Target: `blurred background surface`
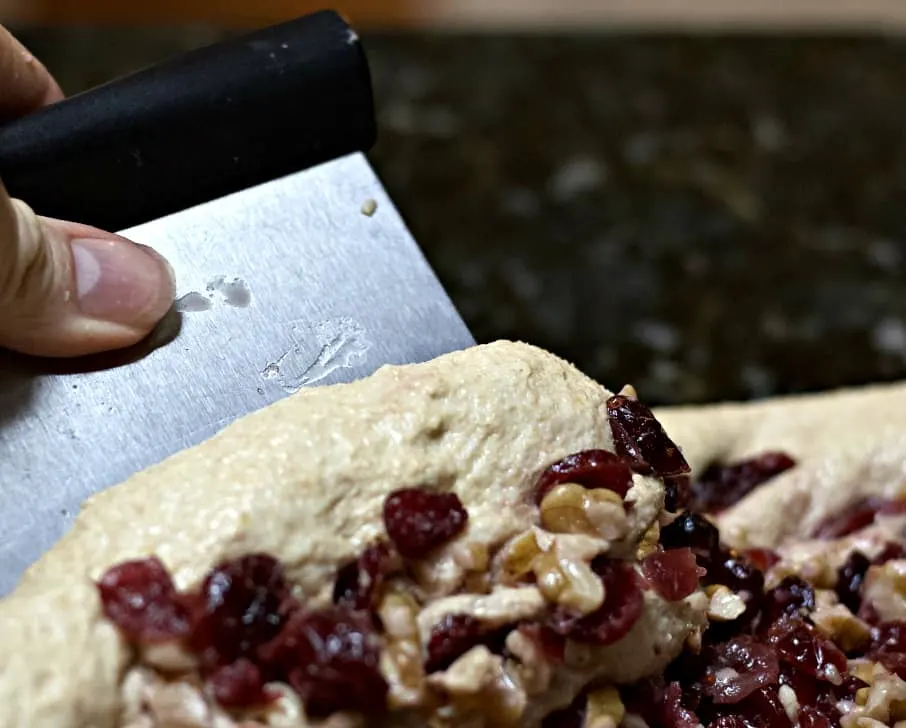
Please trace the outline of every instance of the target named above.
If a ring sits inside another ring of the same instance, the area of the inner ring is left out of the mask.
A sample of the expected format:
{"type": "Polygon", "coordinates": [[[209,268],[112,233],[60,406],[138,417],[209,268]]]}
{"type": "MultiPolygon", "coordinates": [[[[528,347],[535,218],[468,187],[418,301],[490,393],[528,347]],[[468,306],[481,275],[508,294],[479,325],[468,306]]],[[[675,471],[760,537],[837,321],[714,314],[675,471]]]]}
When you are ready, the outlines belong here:
{"type": "MultiPolygon", "coordinates": [[[[338,5],[361,27],[373,69],[381,135],[371,159],[477,339],[522,338],[562,354],[612,388],[631,380],[652,403],[755,397],[906,377],[906,38],[906,2],[770,1],[742,3],[656,0],[557,3],[532,0],[405,2],[365,0],[338,5]]],[[[152,6],[108,0],[0,0],[1,17],[72,93],[244,28],[300,14],[316,7],[302,2],[168,0],[152,6]]]]}

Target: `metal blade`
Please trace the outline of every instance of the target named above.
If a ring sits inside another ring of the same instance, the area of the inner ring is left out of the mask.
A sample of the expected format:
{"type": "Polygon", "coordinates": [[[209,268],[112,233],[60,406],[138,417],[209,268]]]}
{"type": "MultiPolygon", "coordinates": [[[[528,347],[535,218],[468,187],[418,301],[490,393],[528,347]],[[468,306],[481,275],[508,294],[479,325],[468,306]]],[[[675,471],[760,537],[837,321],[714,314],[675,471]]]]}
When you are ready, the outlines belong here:
{"type": "Polygon", "coordinates": [[[124,232],[130,238],[157,248],[174,264],[180,296],[176,339],[129,364],[96,371],[105,361],[80,362],[82,372],[51,371],[35,375],[35,362],[3,353],[0,363],[0,595],[12,589],[24,570],[65,532],[85,498],[178,451],[206,439],[238,417],[273,402],[303,387],[352,380],[369,374],[382,365],[422,361],[475,343],[365,158],[357,154],[211,202],[124,232]]]}

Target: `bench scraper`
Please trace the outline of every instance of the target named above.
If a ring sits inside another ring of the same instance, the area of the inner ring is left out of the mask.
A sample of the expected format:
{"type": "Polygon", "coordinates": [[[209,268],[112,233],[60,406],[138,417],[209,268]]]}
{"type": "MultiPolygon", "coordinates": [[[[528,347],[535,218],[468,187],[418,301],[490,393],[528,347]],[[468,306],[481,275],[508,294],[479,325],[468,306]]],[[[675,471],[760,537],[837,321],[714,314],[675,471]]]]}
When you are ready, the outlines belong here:
{"type": "Polygon", "coordinates": [[[0,175],[12,195],[23,199],[42,214],[116,230],[165,254],[175,269],[179,297],[174,314],[142,348],[108,357],[71,362],[41,361],[0,352],[0,596],[12,589],[25,569],[65,532],[86,497],[216,433],[234,419],[302,388],[364,377],[382,365],[422,361],[475,343],[364,157],[375,138],[374,106],[367,62],[358,37],[339,15],[326,11],[206,48],[74,97],[0,129],[0,175]]]}

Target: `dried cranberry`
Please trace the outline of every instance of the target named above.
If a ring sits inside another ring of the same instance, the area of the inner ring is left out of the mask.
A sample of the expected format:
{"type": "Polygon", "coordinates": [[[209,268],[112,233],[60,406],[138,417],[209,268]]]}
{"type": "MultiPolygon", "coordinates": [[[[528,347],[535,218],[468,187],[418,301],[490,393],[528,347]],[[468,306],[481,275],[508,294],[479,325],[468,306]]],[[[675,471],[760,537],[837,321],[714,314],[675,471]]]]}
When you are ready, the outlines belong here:
{"type": "Polygon", "coordinates": [[[679,681],[664,681],[663,676],[641,681],[621,688],[621,697],[627,710],[641,717],[647,725],[659,728],[694,728],[702,723],[688,702],[688,695],[679,681]]]}
{"type": "Polygon", "coordinates": [[[653,553],[642,561],[642,570],[643,574],[656,593],[666,600],[672,602],[679,601],[690,595],[697,589],[699,581],[699,569],[694,556],[689,548],[681,548],[653,553]]]}
{"type": "Polygon", "coordinates": [[[896,500],[887,500],[875,497],[868,497],[847,506],[844,511],[828,517],[815,528],[813,534],[814,538],[833,539],[842,538],[872,524],[877,514],[897,514],[906,512],[906,501],[896,500]]]}
{"type": "Polygon", "coordinates": [[[691,501],[691,479],[689,475],[680,475],[664,478],[665,496],[665,510],[672,513],[675,513],[689,508],[691,501]]]}
{"type": "Polygon", "coordinates": [[[586,616],[578,617],[559,607],[552,616],[551,625],[557,633],[575,640],[600,645],[609,645],[619,640],[629,632],[641,615],[643,608],[643,597],[640,578],[630,563],[600,555],[592,563],[592,568],[604,583],[605,597],[603,605],[596,611],[586,616]]]}
{"type": "Polygon", "coordinates": [[[906,680],[906,621],[889,621],[880,623],[871,630],[871,642],[867,654],[869,658],[881,663],[886,668],[906,680]]]}
{"type": "Polygon", "coordinates": [[[124,562],[109,569],[97,584],[104,613],[129,640],[147,643],[166,641],[182,637],[187,633],[189,626],[187,613],[177,593],[170,574],[160,560],[155,557],[124,562]]]}
{"type": "Polygon", "coordinates": [[[383,518],[387,533],[399,553],[407,558],[421,558],[461,533],[466,528],[468,515],[456,493],[441,493],[422,488],[405,488],[390,494],[384,503],[383,518]]]}
{"type": "Polygon", "coordinates": [[[777,452],[769,452],[756,457],[729,465],[712,465],[693,481],[691,486],[693,510],[704,512],[717,512],[730,507],[762,484],[795,466],[795,461],[786,454],[777,452]]]}
{"type": "Polygon", "coordinates": [[[629,461],[638,473],[653,473],[662,478],[686,474],[690,472],[689,466],[679,449],[667,435],[649,408],[636,400],[618,395],[610,398],[606,403],[612,433],[617,454],[629,461]]]}
{"type": "Polygon", "coordinates": [[[451,614],[446,616],[432,629],[427,646],[426,672],[434,672],[446,669],[457,659],[473,647],[483,644],[496,648],[491,651],[499,651],[503,644],[490,644],[496,642],[502,642],[505,630],[489,630],[477,619],[467,614],[451,614]]]}
{"type": "Polygon", "coordinates": [[[761,571],[765,572],[781,561],[781,557],[775,551],[765,548],[751,548],[743,551],[742,556],[750,563],[761,571]]]}
{"type": "Polygon", "coordinates": [[[382,541],[366,548],[356,561],[350,563],[338,570],[333,593],[333,602],[338,605],[347,606],[353,609],[371,609],[377,592],[384,577],[393,566],[393,556],[390,546],[382,541]]]}
{"type": "Polygon", "coordinates": [[[208,678],[208,684],[216,701],[222,706],[228,708],[240,708],[263,704],[273,700],[278,696],[265,689],[265,683],[261,672],[258,667],[246,658],[241,658],[234,663],[220,667],[208,678]]]}
{"type": "Polygon", "coordinates": [[[632,484],[632,471],[623,459],[608,451],[597,449],[592,449],[572,454],[549,466],[541,475],[536,486],[535,495],[536,504],[540,504],[549,491],[557,485],[564,483],[576,483],[588,489],[609,489],[624,498],[632,484]]]}
{"type": "Polygon", "coordinates": [[[743,719],[742,717],[734,715],[718,715],[715,719],[708,723],[708,728],[750,728],[750,724],[743,719]]]}
{"type": "Polygon", "coordinates": [[[835,681],[845,673],[847,664],[846,656],[831,642],[820,635],[808,624],[798,617],[786,617],[774,623],[768,631],[767,638],[769,643],[776,651],[780,659],[806,674],[822,680],[835,681]]]}
{"type": "Polygon", "coordinates": [[[712,647],[713,660],[708,668],[705,683],[705,692],[717,704],[733,704],[738,703],[752,694],[757,690],[777,683],[779,676],[779,664],[776,656],[770,647],[757,643],[752,637],[740,636],[724,644],[712,647]]]}
{"type": "Polygon", "coordinates": [[[201,655],[203,664],[209,666],[230,664],[242,657],[253,657],[258,647],[276,636],[283,625],[291,604],[289,584],[285,580],[282,567],[277,560],[267,554],[253,554],[220,563],[205,578],[198,597],[190,643],[201,655]]]}
{"type": "Polygon", "coordinates": [[[662,528],[660,532],[660,544],[666,549],[689,547],[700,561],[708,559],[719,550],[719,533],[716,527],[704,517],[697,514],[687,512],[679,515],[670,523],[662,528]]]}
{"type": "Polygon", "coordinates": [[[796,576],[787,576],[774,588],[767,592],[763,604],[762,618],[765,624],[770,624],[784,616],[809,613],[815,609],[815,595],[814,588],[808,583],[796,576]]]}
{"type": "Polygon", "coordinates": [[[734,705],[731,709],[745,719],[749,725],[768,728],[791,728],[792,724],[780,702],[776,685],[759,689],[739,704],[734,705]]]}
{"type": "Polygon", "coordinates": [[[671,682],[666,689],[662,708],[663,714],[662,723],[669,728],[697,728],[702,724],[697,716],[683,704],[683,693],[682,688],[678,682],[671,682]]]}
{"type": "Polygon", "coordinates": [[[309,717],[324,717],[341,710],[357,711],[368,715],[381,713],[385,710],[388,687],[379,670],[380,640],[367,613],[334,606],[317,612],[298,611],[294,614],[277,637],[259,650],[259,658],[273,676],[287,681],[299,693],[309,717]]]}
{"type": "Polygon", "coordinates": [[[807,705],[800,708],[798,716],[798,724],[799,728],[833,728],[837,723],[826,716],[815,708],[807,705]]]}
{"type": "Polygon", "coordinates": [[[780,685],[787,685],[793,689],[800,704],[806,704],[817,705],[828,690],[834,688],[833,684],[821,681],[812,676],[800,671],[793,665],[783,662],[780,667],[780,685]]]}
{"type": "Polygon", "coordinates": [[[854,550],[837,572],[837,581],[835,590],[840,602],[854,613],[858,612],[862,601],[861,596],[862,587],[866,573],[871,564],[869,558],[860,552],[854,550]]]}
{"type": "Polygon", "coordinates": [[[734,555],[730,552],[722,552],[719,558],[709,571],[707,578],[709,583],[722,583],[734,591],[760,595],[763,593],[764,579],[763,573],[745,560],[734,555]]]}
{"type": "Polygon", "coordinates": [[[906,652],[906,622],[902,621],[888,621],[880,624],[873,628],[871,632],[871,642],[870,649],[874,652],[906,652]]]}
{"type": "Polygon", "coordinates": [[[863,600],[857,615],[861,620],[870,625],[875,625],[880,624],[883,620],[872,603],[868,601],[863,600]]]}
{"type": "Polygon", "coordinates": [[[664,671],[664,677],[667,682],[677,681],[683,686],[685,703],[693,708],[697,708],[701,702],[705,692],[705,682],[709,665],[713,657],[708,649],[695,652],[690,649],[685,649],[664,671]]]}

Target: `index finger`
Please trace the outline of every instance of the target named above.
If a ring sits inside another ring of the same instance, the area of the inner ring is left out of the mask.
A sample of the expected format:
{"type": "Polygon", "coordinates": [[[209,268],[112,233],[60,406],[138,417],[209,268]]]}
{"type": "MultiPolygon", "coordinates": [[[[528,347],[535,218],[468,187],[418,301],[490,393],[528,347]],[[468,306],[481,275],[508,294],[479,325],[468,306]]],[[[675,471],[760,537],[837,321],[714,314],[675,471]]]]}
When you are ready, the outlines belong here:
{"type": "Polygon", "coordinates": [[[58,84],[44,66],[15,38],[4,27],[0,26],[0,121],[7,120],[21,116],[62,99],[64,96],[58,84]]]}

